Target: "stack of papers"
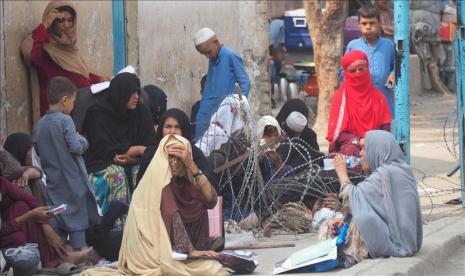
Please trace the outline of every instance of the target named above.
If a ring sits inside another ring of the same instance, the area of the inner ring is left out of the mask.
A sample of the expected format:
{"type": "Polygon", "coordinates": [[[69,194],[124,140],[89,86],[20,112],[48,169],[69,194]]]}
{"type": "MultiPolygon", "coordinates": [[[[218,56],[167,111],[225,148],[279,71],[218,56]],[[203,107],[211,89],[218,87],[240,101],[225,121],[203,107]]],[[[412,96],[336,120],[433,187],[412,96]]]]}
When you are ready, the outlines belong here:
{"type": "Polygon", "coordinates": [[[337,252],[336,239],[330,239],[321,242],[317,244],[306,248],[301,250],[294,253],[286,259],[282,261],[277,263],[275,269],[273,270],[273,274],[280,274],[285,272],[289,272],[312,265],[320,263],[331,260],[337,259],[337,252]]]}

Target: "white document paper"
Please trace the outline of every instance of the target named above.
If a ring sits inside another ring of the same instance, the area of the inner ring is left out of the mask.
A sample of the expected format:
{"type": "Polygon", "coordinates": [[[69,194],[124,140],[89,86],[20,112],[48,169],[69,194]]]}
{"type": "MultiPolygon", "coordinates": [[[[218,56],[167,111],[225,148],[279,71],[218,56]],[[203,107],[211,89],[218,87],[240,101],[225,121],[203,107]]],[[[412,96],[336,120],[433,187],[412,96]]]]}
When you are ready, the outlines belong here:
{"type": "Polygon", "coordinates": [[[277,263],[273,271],[273,275],[279,274],[283,273],[314,264],[319,263],[330,260],[333,260],[337,258],[337,253],[336,238],[320,242],[318,244],[305,248],[294,253],[283,261],[277,263]]]}
{"type": "MultiPolygon", "coordinates": [[[[110,84],[110,81],[107,81],[103,82],[91,85],[90,87],[92,94],[95,94],[100,92],[108,88],[110,84]]],[[[131,65],[129,65],[127,66],[118,72],[118,74],[123,73],[127,73],[136,74],[135,68],[131,65]]]]}

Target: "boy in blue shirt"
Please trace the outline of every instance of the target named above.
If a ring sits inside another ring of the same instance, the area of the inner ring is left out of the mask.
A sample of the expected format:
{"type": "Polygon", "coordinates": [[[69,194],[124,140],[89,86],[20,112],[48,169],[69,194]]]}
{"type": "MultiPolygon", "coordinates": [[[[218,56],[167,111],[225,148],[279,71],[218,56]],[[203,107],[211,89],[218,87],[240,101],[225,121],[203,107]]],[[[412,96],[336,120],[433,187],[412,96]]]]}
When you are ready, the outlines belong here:
{"type": "Polygon", "coordinates": [[[82,155],[88,147],[88,141],[76,132],[75,125],[69,114],[73,109],[77,89],[71,81],[64,77],[55,77],[48,83],[48,99],[50,107],[46,114],[39,120],[35,128],[33,138],[33,145],[40,158],[41,165],[47,177],[47,184],[46,189],[48,198],[53,206],[67,205],[66,211],[56,216],[49,222],[64,241],[68,238],[71,245],[75,250],[86,248],[85,230],[91,225],[99,222],[100,218],[97,209],[94,193],[89,181],[82,155]]]}
{"type": "Polygon", "coordinates": [[[395,52],[393,42],[386,38],[380,36],[382,26],[381,23],[379,10],[375,7],[366,5],[359,9],[358,15],[358,19],[362,37],[352,40],[348,45],[345,52],[347,53],[353,50],[358,50],[362,51],[367,55],[369,63],[369,69],[372,82],[378,90],[384,94],[387,98],[392,116],[394,116],[393,94],[395,82],[394,67],[395,52]]]}
{"type": "Polygon", "coordinates": [[[196,119],[195,134],[194,139],[200,138],[209,127],[211,116],[215,113],[226,96],[236,93],[235,83],[239,84],[243,96],[247,97],[251,87],[251,83],[244,67],[243,60],[237,52],[221,44],[220,43],[214,31],[209,28],[203,28],[194,35],[194,41],[196,49],[199,53],[206,56],[209,60],[207,77],[196,119]]]}

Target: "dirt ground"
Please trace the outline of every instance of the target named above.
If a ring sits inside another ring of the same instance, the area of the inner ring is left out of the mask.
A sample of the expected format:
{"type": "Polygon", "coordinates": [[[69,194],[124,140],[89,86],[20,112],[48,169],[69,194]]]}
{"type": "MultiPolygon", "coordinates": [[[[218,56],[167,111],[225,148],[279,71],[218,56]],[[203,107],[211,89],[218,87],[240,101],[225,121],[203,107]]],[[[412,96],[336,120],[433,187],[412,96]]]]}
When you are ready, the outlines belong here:
{"type": "Polygon", "coordinates": [[[458,165],[459,154],[458,151],[458,135],[456,109],[456,100],[455,95],[451,96],[429,96],[418,96],[411,99],[411,163],[418,181],[418,190],[420,195],[422,211],[426,222],[455,212],[461,209],[461,205],[446,205],[445,202],[452,199],[460,197],[460,172],[455,173],[452,177],[446,176],[452,169],[458,165]]]}

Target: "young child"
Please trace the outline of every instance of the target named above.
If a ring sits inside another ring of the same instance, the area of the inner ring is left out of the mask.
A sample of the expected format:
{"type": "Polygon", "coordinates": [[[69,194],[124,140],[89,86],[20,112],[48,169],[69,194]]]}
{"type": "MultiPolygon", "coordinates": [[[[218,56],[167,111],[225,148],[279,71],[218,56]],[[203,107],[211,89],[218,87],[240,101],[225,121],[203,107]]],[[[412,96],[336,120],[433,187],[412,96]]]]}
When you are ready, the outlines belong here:
{"type": "Polygon", "coordinates": [[[348,45],[346,49],[346,53],[355,50],[363,51],[368,57],[370,76],[375,87],[386,96],[390,107],[391,115],[394,116],[393,93],[395,84],[394,67],[394,63],[395,55],[393,42],[386,38],[380,36],[381,30],[382,28],[379,10],[375,6],[367,5],[359,9],[358,16],[359,25],[362,33],[362,37],[352,40],[348,45]]]}
{"type": "Polygon", "coordinates": [[[289,138],[299,138],[307,125],[308,122],[306,117],[298,111],[294,111],[290,113],[282,127],[285,132],[289,138]]]}
{"type": "MultiPolygon", "coordinates": [[[[200,107],[200,100],[199,100],[193,104],[191,108],[191,112],[190,119],[191,123],[192,133],[195,133],[195,126],[197,114],[200,107]]],[[[201,78],[200,85],[200,94],[202,98],[203,94],[203,93],[205,85],[207,79],[207,75],[205,75],[201,78]]]]}
{"type": "Polygon", "coordinates": [[[48,83],[48,92],[49,110],[38,122],[34,130],[33,141],[34,148],[39,156],[44,172],[47,176],[47,194],[52,205],[56,207],[62,204],[67,204],[67,210],[51,219],[50,223],[65,241],[68,236],[71,246],[76,250],[87,247],[85,237],[85,230],[92,224],[98,222],[99,218],[94,193],[89,181],[82,155],[88,147],[88,141],[76,132],[74,123],[69,115],[73,109],[77,89],[69,79],[62,77],[55,77],[48,83]]]}

